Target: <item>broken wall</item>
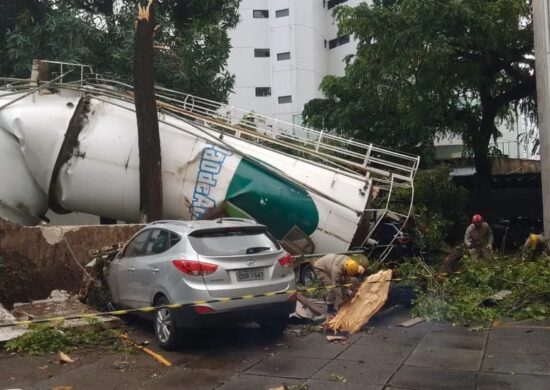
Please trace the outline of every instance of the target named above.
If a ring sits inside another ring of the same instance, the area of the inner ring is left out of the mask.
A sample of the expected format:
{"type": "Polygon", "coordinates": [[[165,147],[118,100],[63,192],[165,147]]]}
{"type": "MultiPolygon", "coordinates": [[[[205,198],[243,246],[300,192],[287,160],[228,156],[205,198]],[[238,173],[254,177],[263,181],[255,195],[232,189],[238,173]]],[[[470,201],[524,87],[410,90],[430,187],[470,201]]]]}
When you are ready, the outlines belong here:
{"type": "Polygon", "coordinates": [[[0,218],[0,303],[7,307],[11,307],[13,303],[46,298],[53,289],[63,289],[77,294],[83,276],[83,272],[76,262],[83,265],[91,261],[88,250],[128,240],[138,230],[143,226],[138,224],[130,225],[57,226],[23,227],[0,218]],[[73,250],[75,261],[68,246],[73,250]]]}

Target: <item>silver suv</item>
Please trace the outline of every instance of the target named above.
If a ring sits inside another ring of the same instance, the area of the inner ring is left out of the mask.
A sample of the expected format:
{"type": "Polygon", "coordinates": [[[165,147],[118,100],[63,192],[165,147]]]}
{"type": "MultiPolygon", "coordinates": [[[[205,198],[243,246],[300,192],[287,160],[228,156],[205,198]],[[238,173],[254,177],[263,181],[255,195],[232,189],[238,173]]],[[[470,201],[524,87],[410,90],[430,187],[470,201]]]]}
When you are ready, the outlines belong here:
{"type": "Polygon", "coordinates": [[[288,315],[295,310],[296,295],[283,293],[295,289],[295,278],[291,256],[285,252],[264,226],[249,220],[230,218],[201,221],[160,221],[150,224],[134,235],[125,247],[110,265],[107,274],[107,281],[115,306],[123,308],[136,308],[202,301],[208,302],[176,309],[158,308],[154,314],[154,325],[156,340],[162,348],[171,349],[177,346],[184,328],[195,328],[214,325],[227,321],[236,322],[256,321],[268,331],[280,333],[287,327],[288,315]]]}

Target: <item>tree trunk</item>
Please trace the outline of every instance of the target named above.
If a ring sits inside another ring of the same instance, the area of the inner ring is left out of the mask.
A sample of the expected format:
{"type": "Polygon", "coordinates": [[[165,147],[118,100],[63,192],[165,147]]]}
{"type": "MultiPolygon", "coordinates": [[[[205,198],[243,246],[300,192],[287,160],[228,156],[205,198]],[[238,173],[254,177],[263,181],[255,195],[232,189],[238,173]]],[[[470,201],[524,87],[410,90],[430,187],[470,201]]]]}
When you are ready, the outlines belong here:
{"type": "Polygon", "coordinates": [[[154,84],[154,51],[153,47],[154,27],[154,0],[149,0],[148,6],[139,8],[135,39],[134,68],[134,79],[135,101],[138,135],[140,182],[140,212],[143,223],[161,219],[163,212],[163,205],[161,159],[161,150],[154,84]]]}
{"type": "Polygon", "coordinates": [[[474,140],[473,151],[474,149],[474,159],[476,171],[475,177],[474,200],[474,212],[483,215],[485,219],[491,220],[492,215],[490,205],[490,187],[491,165],[488,155],[489,151],[489,143],[492,135],[496,130],[494,122],[495,120],[495,115],[486,112],[489,111],[494,112],[490,108],[488,111],[484,105],[484,116],[481,122],[479,130],[474,140]]]}

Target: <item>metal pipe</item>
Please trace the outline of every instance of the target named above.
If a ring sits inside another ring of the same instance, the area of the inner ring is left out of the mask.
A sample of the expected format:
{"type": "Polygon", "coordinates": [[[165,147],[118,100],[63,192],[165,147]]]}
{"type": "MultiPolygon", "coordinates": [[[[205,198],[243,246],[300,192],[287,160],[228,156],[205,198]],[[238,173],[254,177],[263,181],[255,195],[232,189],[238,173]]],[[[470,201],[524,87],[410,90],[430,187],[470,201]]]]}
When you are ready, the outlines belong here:
{"type": "Polygon", "coordinates": [[[25,93],[21,96],[7,103],[0,107],[0,111],[1,110],[7,107],[20,100],[21,100],[37,91],[42,89],[54,83],[58,80],[61,79],[68,74],[72,72],[72,69],[64,74],[62,74],[59,76],[49,81],[44,84],[32,89],[26,93],[25,93]]]}

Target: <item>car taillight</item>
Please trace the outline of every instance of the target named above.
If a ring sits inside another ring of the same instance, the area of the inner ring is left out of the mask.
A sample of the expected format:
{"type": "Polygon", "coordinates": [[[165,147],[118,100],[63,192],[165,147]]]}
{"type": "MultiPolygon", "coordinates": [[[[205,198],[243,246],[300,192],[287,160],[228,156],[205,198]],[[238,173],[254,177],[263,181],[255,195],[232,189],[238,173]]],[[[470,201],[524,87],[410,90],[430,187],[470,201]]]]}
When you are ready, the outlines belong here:
{"type": "Polygon", "coordinates": [[[196,313],[199,314],[206,314],[214,312],[215,310],[208,306],[202,306],[198,305],[193,307],[196,313]]]}
{"type": "Polygon", "coordinates": [[[217,270],[218,266],[217,265],[203,262],[187,260],[173,260],[174,266],[180,271],[185,274],[193,276],[205,276],[213,273],[217,270]]]}
{"type": "Polygon", "coordinates": [[[288,254],[278,260],[279,264],[284,268],[289,268],[291,267],[293,263],[293,259],[291,255],[288,254]]]}

